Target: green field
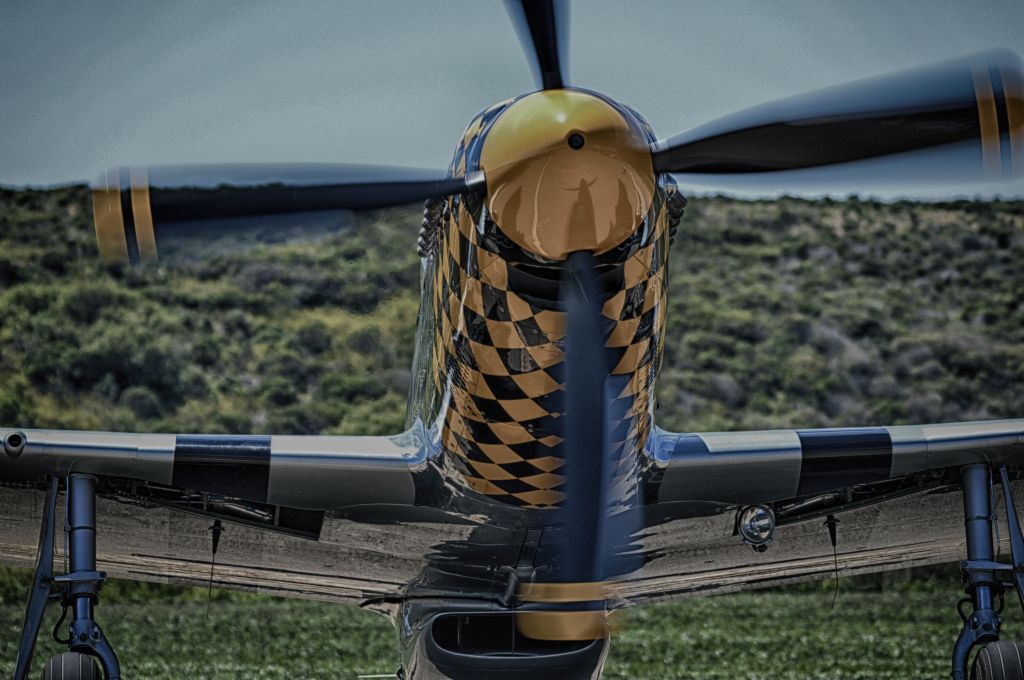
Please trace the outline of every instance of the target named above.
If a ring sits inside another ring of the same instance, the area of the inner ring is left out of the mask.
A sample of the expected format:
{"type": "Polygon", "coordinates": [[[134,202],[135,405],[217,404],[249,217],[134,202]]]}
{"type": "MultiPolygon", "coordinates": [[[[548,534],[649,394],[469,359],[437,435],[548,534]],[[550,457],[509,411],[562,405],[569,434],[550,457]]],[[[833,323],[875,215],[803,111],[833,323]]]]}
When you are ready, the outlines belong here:
{"type": "MultiPolygon", "coordinates": [[[[957,570],[946,567],[843,580],[835,610],[830,609],[833,583],[826,582],[757,593],[733,594],[632,609],[623,628],[613,640],[605,678],[717,680],[789,679],[876,680],[905,680],[946,677],[951,647],[960,626],[953,607],[960,593],[957,570]]],[[[206,610],[206,590],[129,584],[111,581],[98,614],[106,634],[115,642],[127,678],[144,680],[344,678],[394,671],[399,661],[391,624],[378,616],[348,606],[220,593],[206,610]]],[[[29,574],[27,570],[3,570],[5,598],[0,606],[0,677],[10,672],[22,615],[21,599],[29,574]]],[[[1004,626],[1004,638],[1012,638],[1024,619],[1016,604],[1008,601],[1008,624],[1004,626]]],[[[37,660],[62,650],[45,633],[46,643],[37,660]]]]}

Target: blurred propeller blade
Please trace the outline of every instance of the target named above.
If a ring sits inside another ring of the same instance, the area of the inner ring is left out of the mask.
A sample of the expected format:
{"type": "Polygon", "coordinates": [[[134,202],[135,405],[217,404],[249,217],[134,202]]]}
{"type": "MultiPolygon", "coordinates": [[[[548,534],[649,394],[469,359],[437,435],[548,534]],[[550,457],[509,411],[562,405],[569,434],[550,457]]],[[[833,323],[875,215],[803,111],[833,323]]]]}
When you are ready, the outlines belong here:
{"type": "Polygon", "coordinates": [[[531,64],[536,84],[542,89],[563,89],[568,84],[564,71],[567,62],[568,26],[568,0],[506,0],[506,7],[515,27],[517,34],[531,64]]]}
{"type": "MultiPolygon", "coordinates": [[[[120,168],[106,172],[93,188],[95,226],[101,255],[109,262],[143,262],[155,259],[162,247],[180,235],[201,233],[213,236],[237,230],[240,224],[268,216],[278,216],[277,226],[288,230],[290,217],[318,211],[366,210],[420,201],[429,198],[485,189],[482,172],[466,177],[448,177],[446,172],[392,167],[339,164],[241,164],[237,165],[154,166],[149,168],[120,168]]],[[[291,227],[301,227],[303,220],[290,219],[291,227]]]]}
{"type": "MultiPolygon", "coordinates": [[[[914,70],[875,78],[788,98],[736,113],[653,146],[655,171],[715,175],[796,170],[958,145],[967,149],[971,176],[989,179],[1024,174],[1024,78],[1019,57],[1008,50],[998,50],[914,70]]],[[[932,171],[924,166],[920,171],[927,174],[932,171]]]]}
{"type": "Polygon", "coordinates": [[[601,577],[598,563],[603,542],[601,529],[607,514],[609,467],[607,384],[609,369],[604,350],[606,339],[602,329],[602,303],[593,254],[577,251],[569,256],[563,282],[563,295],[566,308],[566,376],[565,391],[566,435],[564,475],[566,496],[561,506],[571,529],[562,540],[565,551],[563,569],[568,580],[575,582],[593,582],[601,577]]]}
{"type": "Polygon", "coordinates": [[[535,639],[558,640],[590,640],[609,635],[608,601],[614,597],[614,579],[640,566],[632,542],[640,528],[634,485],[621,478],[621,448],[611,444],[611,422],[626,417],[626,413],[614,413],[615,396],[621,392],[630,376],[613,376],[605,347],[608,335],[607,320],[602,313],[605,300],[593,255],[587,252],[574,252],[566,261],[561,284],[562,297],[566,312],[564,465],[558,471],[564,479],[564,497],[556,511],[553,550],[542,550],[534,562],[538,567],[538,580],[528,584],[519,592],[525,603],[539,609],[518,615],[517,622],[523,634],[535,639]]]}

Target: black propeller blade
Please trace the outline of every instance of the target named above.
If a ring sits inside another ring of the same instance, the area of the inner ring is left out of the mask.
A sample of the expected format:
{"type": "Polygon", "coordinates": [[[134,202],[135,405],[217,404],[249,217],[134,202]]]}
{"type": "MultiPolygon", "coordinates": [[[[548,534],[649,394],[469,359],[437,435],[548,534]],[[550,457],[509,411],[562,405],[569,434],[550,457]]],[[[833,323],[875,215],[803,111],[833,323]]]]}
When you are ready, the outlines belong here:
{"type": "Polygon", "coordinates": [[[149,168],[122,168],[106,172],[94,188],[94,214],[101,253],[107,261],[138,262],[154,259],[161,247],[181,234],[201,232],[212,236],[238,228],[241,218],[293,215],[318,211],[362,210],[412,203],[429,198],[485,189],[482,174],[451,178],[445,172],[392,167],[339,164],[263,164],[243,165],[156,166],[149,168]]]}
{"type": "Polygon", "coordinates": [[[542,89],[563,89],[567,84],[565,72],[568,37],[568,2],[564,0],[506,0],[506,7],[515,27],[517,34],[531,64],[538,87],[542,89]]]}
{"type": "Polygon", "coordinates": [[[564,266],[561,288],[566,315],[565,345],[564,462],[558,473],[564,477],[564,498],[558,506],[549,543],[543,544],[534,562],[537,568],[536,581],[526,585],[521,594],[529,605],[540,610],[518,618],[521,631],[530,638],[553,640],[592,640],[608,635],[607,602],[615,597],[615,579],[639,567],[638,548],[634,543],[640,529],[636,481],[623,466],[622,447],[612,444],[613,423],[627,417],[624,406],[616,406],[616,397],[623,389],[631,376],[613,376],[605,348],[608,335],[607,320],[601,312],[605,301],[594,256],[587,252],[572,252],[564,266]]]}
{"type": "Polygon", "coordinates": [[[1010,51],[1000,50],[932,66],[839,86],[762,105],[715,121],[654,146],[654,168],[659,172],[725,174],[782,171],[837,164],[961,143],[976,148],[984,177],[1010,176],[1024,173],[1024,83],[1020,59],[1010,51]]]}
{"type": "Polygon", "coordinates": [[[565,478],[565,497],[561,508],[567,529],[562,545],[565,549],[561,569],[566,581],[589,583],[603,578],[600,564],[604,547],[603,527],[608,513],[608,484],[610,477],[607,388],[609,370],[604,349],[607,340],[602,329],[602,304],[593,255],[585,252],[571,253],[566,263],[562,288],[566,308],[565,463],[562,472],[565,478]]]}

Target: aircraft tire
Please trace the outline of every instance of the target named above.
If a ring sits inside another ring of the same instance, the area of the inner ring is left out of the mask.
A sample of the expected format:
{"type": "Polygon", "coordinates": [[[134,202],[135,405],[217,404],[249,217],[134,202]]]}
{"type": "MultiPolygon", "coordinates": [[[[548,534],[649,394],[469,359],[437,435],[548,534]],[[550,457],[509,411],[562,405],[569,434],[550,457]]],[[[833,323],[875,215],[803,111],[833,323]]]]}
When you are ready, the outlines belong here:
{"type": "Polygon", "coordinates": [[[49,659],[43,669],[42,680],[101,680],[102,675],[94,657],[74,652],[66,652],[54,656],[49,659]]]}
{"type": "Polygon", "coordinates": [[[986,645],[977,653],[972,667],[971,680],[1024,680],[1024,646],[1011,641],[996,641],[986,645]]]}

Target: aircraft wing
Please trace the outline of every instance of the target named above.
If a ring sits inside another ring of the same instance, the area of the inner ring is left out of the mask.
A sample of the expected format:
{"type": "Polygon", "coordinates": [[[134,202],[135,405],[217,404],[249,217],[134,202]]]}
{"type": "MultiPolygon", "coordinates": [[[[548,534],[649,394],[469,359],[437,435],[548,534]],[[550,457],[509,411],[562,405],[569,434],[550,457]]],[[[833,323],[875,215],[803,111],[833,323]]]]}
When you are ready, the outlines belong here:
{"type": "MultiPolygon", "coordinates": [[[[0,454],[0,561],[29,567],[34,557],[43,495],[32,483],[42,475],[85,471],[102,479],[97,511],[99,567],[116,577],[204,586],[210,576],[211,519],[228,520],[213,574],[213,586],[382,607],[417,580],[443,545],[470,545],[478,525],[417,504],[416,473],[424,463],[423,446],[412,432],[394,437],[193,436],[25,430],[22,451],[0,454]]],[[[645,475],[646,523],[639,541],[644,565],[617,584],[617,597],[637,604],[832,576],[834,555],[822,517],[834,513],[839,519],[837,561],[841,575],[847,575],[962,559],[963,516],[957,469],[973,462],[1017,464],[1024,455],[1024,419],[1015,420],[894,427],[681,434],[655,429],[648,445],[650,466],[645,475]],[[755,552],[735,535],[736,509],[756,503],[772,507],[780,525],[767,552],[755,552]]],[[[1024,506],[1024,489],[1017,482],[1014,496],[1024,506]]],[[[490,543],[518,545],[508,537],[496,537],[490,543]]]]}
{"type": "MultiPolygon", "coordinates": [[[[841,574],[848,575],[964,559],[963,509],[957,470],[975,461],[1018,466],[1024,459],[1024,419],[1009,420],[883,427],[702,433],[673,433],[656,429],[649,446],[651,466],[647,473],[646,527],[642,541],[646,565],[621,584],[621,595],[629,601],[643,602],[759,587],[832,576],[834,569],[832,545],[822,518],[833,513],[839,520],[836,561],[841,574]],[[749,505],[768,505],[779,521],[777,535],[765,552],[755,552],[736,535],[736,510],[749,505]]],[[[1014,482],[1014,498],[1023,499],[1020,482],[1014,482]]]]}
{"type": "Polygon", "coordinates": [[[7,458],[0,463],[0,478],[6,481],[31,480],[46,474],[63,476],[73,472],[129,479],[294,508],[328,510],[370,503],[412,504],[415,493],[412,472],[421,448],[412,432],[394,437],[146,434],[54,430],[0,430],[7,458]]]}
{"type": "Polygon", "coordinates": [[[392,437],[300,436],[222,436],[109,433],[45,430],[0,430],[7,446],[0,447],[0,562],[30,567],[35,557],[43,495],[36,482],[43,476],[90,473],[98,477],[98,567],[116,577],[204,586],[211,574],[211,522],[217,518],[226,521],[213,574],[213,586],[282,595],[364,604],[398,593],[421,568],[432,544],[461,537],[468,529],[449,524],[441,517],[418,517],[419,523],[394,532],[395,513],[412,512],[416,493],[412,475],[421,461],[421,445],[412,432],[392,437]]]}

